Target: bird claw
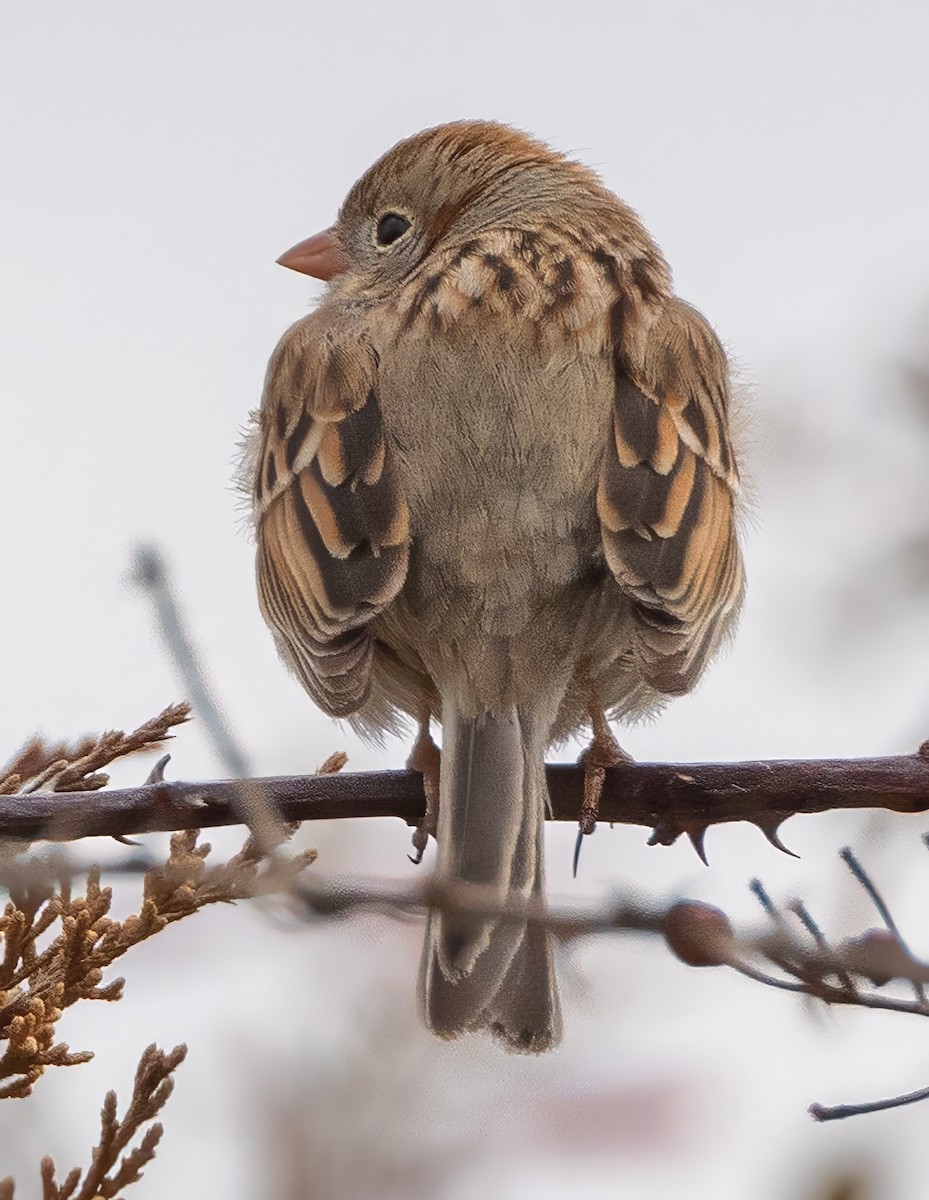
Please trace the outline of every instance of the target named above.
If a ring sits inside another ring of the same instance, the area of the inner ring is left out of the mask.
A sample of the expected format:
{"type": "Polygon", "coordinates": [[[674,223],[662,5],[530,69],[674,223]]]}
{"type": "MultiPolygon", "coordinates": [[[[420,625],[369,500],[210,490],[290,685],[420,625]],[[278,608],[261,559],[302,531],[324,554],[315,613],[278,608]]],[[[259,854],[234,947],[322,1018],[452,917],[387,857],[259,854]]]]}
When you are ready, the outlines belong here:
{"type": "Polygon", "coordinates": [[[440,752],[431,735],[428,712],[420,721],[419,733],[407,761],[407,768],[422,774],[425,797],[425,811],[413,834],[412,841],[414,855],[406,855],[415,867],[422,863],[430,836],[436,837],[439,801],[440,752]]]}
{"type": "Polygon", "coordinates": [[[408,859],[415,867],[422,863],[425,851],[428,844],[429,833],[425,819],[414,831],[412,842],[416,856],[407,854],[408,859]]]}
{"type": "Polygon", "coordinates": [[[573,875],[576,879],[581,846],[584,838],[595,831],[600,804],[608,768],[633,763],[632,759],[621,747],[614,736],[602,711],[596,705],[592,705],[591,714],[594,736],[590,745],[580,756],[578,761],[584,767],[584,790],[577,837],[573,859],[573,875]]]}
{"type": "Polygon", "coordinates": [[[579,828],[576,839],[573,857],[572,868],[573,877],[577,878],[577,873],[581,848],[586,834],[584,828],[579,828]]]}

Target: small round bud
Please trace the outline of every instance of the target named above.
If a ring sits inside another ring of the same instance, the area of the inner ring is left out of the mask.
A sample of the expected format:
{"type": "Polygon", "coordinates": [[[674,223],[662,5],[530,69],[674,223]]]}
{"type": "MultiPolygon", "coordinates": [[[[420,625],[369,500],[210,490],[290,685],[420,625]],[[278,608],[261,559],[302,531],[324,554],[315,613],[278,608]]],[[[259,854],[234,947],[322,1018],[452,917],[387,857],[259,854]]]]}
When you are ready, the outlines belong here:
{"type": "Polygon", "coordinates": [[[894,933],[886,929],[870,929],[857,938],[848,940],[844,947],[846,960],[853,971],[865,976],[877,987],[882,987],[898,976],[905,976],[913,965],[913,961],[894,933]]]}
{"type": "Polygon", "coordinates": [[[733,936],[732,926],[726,914],[714,906],[694,901],[683,901],[675,904],[668,910],[663,923],[663,931],[668,947],[683,962],[692,966],[716,966],[725,964],[729,960],[733,936]]]}

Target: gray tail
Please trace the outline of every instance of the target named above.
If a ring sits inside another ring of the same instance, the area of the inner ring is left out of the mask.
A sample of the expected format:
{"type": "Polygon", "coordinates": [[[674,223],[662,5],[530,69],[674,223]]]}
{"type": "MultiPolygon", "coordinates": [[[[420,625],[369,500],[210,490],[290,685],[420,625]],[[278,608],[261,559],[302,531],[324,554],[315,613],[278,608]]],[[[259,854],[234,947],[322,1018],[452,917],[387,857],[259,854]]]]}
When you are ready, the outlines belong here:
{"type": "MultiPolygon", "coordinates": [[[[510,895],[524,899],[543,896],[543,837],[547,795],[544,766],[545,735],[517,708],[468,719],[443,698],[438,859],[439,877],[482,886],[493,899],[503,904],[510,895]]],[[[561,1022],[549,934],[518,920],[488,920],[435,910],[429,917],[421,965],[419,991],[425,1024],[441,1037],[452,1038],[469,1031],[490,1030],[514,1050],[542,1052],[560,1040],[561,1022]]]]}

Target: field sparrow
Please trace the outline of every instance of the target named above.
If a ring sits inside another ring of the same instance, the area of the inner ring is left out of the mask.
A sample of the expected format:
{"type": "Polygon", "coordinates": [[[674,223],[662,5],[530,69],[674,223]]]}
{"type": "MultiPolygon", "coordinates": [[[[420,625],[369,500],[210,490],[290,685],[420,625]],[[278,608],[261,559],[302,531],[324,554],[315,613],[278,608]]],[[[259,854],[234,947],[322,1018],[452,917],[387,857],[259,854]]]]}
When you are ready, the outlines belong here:
{"type": "MultiPolygon", "coordinates": [[[[667,264],[634,213],[587,169],[511,128],[488,122],[459,122],[427,130],[396,145],[353,186],[333,227],[286,252],[281,263],[330,283],[318,308],[286,331],[270,361],[256,434],[253,482],[260,605],[283,657],[320,708],[370,734],[397,729],[406,713],[420,723],[411,763],[424,771],[429,805],[417,846],[435,829],[441,876],[483,886],[496,898],[542,896],[546,749],[592,722],[585,828],[591,828],[604,769],[622,757],[605,717],[635,717],[692,688],[739,608],[744,579],[733,514],[738,477],[728,426],[729,382],[725,353],[703,317],[673,294],[667,264]],[[441,770],[429,730],[430,718],[442,724],[441,770]]],[[[419,990],[425,1023],[443,1038],[487,1028],[515,1050],[541,1051],[558,1041],[561,1023],[549,937],[539,926],[436,912],[428,919],[419,990]]]]}

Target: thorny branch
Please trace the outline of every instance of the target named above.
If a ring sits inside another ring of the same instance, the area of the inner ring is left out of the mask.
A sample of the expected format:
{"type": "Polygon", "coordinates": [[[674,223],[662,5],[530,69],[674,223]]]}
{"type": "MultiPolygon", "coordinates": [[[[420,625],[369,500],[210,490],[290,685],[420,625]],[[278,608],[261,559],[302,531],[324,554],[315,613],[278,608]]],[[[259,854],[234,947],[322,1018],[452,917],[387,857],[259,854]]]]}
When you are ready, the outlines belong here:
{"type": "MultiPolygon", "coordinates": [[[[702,858],[705,833],[711,825],[742,821],[754,823],[773,844],[784,850],[778,830],[787,817],[839,809],[879,808],[906,814],[929,812],[929,742],[912,755],[846,760],[773,761],[702,764],[635,763],[608,769],[600,809],[601,821],[650,828],[650,844],[670,845],[683,834],[689,837],[702,858]]],[[[90,836],[118,836],[242,823],[249,793],[259,789],[283,822],[394,816],[415,827],[423,815],[425,801],[421,775],[407,770],[190,783],[165,781],[158,775],[142,787],[107,790],[89,803],[85,794],[45,793],[0,797],[0,838],[70,840],[90,836]]],[[[577,822],[583,795],[583,768],[572,765],[547,766],[552,820],[577,822]]],[[[102,786],[82,779],[81,788],[102,786]]]]}

